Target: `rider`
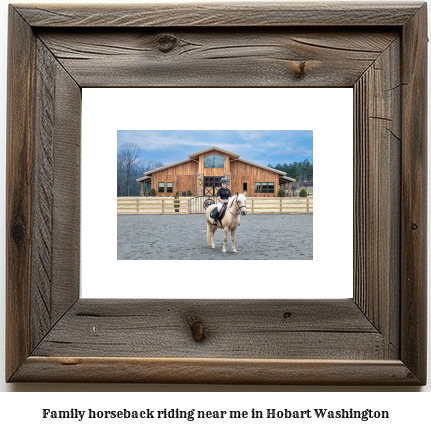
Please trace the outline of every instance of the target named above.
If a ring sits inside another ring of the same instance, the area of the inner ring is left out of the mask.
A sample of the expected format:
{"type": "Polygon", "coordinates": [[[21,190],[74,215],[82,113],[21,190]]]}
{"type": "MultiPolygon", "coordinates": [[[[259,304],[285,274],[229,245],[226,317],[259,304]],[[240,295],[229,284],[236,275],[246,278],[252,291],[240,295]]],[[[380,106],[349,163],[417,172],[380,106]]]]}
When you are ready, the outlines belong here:
{"type": "Polygon", "coordinates": [[[231,192],[230,191],[227,187],[228,180],[226,178],[222,178],[220,181],[222,185],[222,187],[218,190],[217,195],[217,201],[218,199],[217,208],[217,213],[214,219],[213,224],[213,225],[217,226],[217,219],[220,212],[223,206],[223,205],[228,203],[231,196],[231,192]]]}

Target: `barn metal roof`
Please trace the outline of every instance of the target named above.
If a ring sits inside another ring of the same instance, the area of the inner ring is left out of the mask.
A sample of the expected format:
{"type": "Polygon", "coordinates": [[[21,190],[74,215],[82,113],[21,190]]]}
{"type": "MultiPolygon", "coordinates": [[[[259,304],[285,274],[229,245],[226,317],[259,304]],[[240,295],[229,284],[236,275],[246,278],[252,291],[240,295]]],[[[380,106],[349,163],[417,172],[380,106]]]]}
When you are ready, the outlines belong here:
{"type": "Polygon", "coordinates": [[[206,152],[214,150],[222,152],[227,154],[233,159],[237,159],[241,156],[240,155],[226,150],[218,147],[213,146],[205,149],[188,155],[189,158],[194,160],[198,159],[200,154],[206,153],[206,152]]]}
{"type": "Polygon", "coordinates": [[[163,166],[159,168],[157,168],[153,170],[145,172],[144,175],[148,175],[158,171],[163,170],[167,168],[169,168],[180,164],[192,161],[191,159],[187,159],[185,160],[184,160],[167,165],[163,166]]]}
{"type": "Polygon", "coordinates": [[[285,176],[281,177],[280,176],[279,180],[284,180],[286,182],[292,182],[296,181],[295,179],[285,176]]]}
{"type": "Polygon", "coordinates": [[[151,181],[151,177],[147,176],[144,176],[144,177],[136,179],[137,182],[144,182],[151,181]]]}

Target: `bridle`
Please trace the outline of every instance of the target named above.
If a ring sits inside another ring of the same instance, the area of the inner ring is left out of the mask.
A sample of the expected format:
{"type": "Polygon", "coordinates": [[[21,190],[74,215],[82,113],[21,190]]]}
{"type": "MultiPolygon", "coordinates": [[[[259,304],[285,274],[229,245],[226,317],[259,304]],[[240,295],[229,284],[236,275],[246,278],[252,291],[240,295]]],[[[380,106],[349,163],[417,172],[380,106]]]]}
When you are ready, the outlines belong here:
{"type": "Polygon", "coordinates": [[[232,213],[229,208],[229,211],[232,215],[237,216],[241,213],[241,208],[246,207],[246,205],[240,206],[239,205],[237,197],[237,195],[235,195],[236,201],[237,206],[239,211],[237,214],[232,213]]]}

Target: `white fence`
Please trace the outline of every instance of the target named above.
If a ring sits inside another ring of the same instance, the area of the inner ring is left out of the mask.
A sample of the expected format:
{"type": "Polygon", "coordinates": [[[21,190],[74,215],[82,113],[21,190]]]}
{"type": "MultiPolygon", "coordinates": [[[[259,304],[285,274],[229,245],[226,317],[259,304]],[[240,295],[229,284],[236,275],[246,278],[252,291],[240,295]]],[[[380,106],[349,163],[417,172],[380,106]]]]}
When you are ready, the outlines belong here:
{"type": "MultiPolygon", "coordinates": [[[[117,197],[117,214],[189,214],[189,203],[190,197],[179,197],[179,203],[174,203],[174,197],[117,197]]],[[[269,197],[265,198],[257,197],[247,197],[247,210],[249,214],[272,214],[313,213],[313,197],[302,198],[296,197],[278,198],[280,197],[269,197]]]]}
{"type": "Polygon", "coordinates": [[[117,197],[117,214],[189,214],[189,197],[182,197],[178,198],[179,203],[174,203],[174,197],[117,197]]]}
{"type": "Polygon", "coordinates": [[[313,197],[302,198],[298,197],[293,197],[281,198],[275,197],[271,198],[249,197],[247,200],[247,211],[252,214],[285,213],[285,214],[298,213],[313,213],[313,197]]]}

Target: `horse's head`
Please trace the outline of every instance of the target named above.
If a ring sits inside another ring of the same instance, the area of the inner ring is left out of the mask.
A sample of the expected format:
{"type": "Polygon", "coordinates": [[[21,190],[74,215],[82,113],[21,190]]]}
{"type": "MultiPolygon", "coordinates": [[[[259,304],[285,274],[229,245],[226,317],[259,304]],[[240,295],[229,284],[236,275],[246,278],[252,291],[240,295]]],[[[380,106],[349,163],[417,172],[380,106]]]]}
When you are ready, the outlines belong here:
{"type": "Polygon", "coordinates": [[[238,209],[242,216],[243,215],[247,215],[246,204],[246,197],[244,194],[241,194],[237,195],[237,203],[238,209]]]}

